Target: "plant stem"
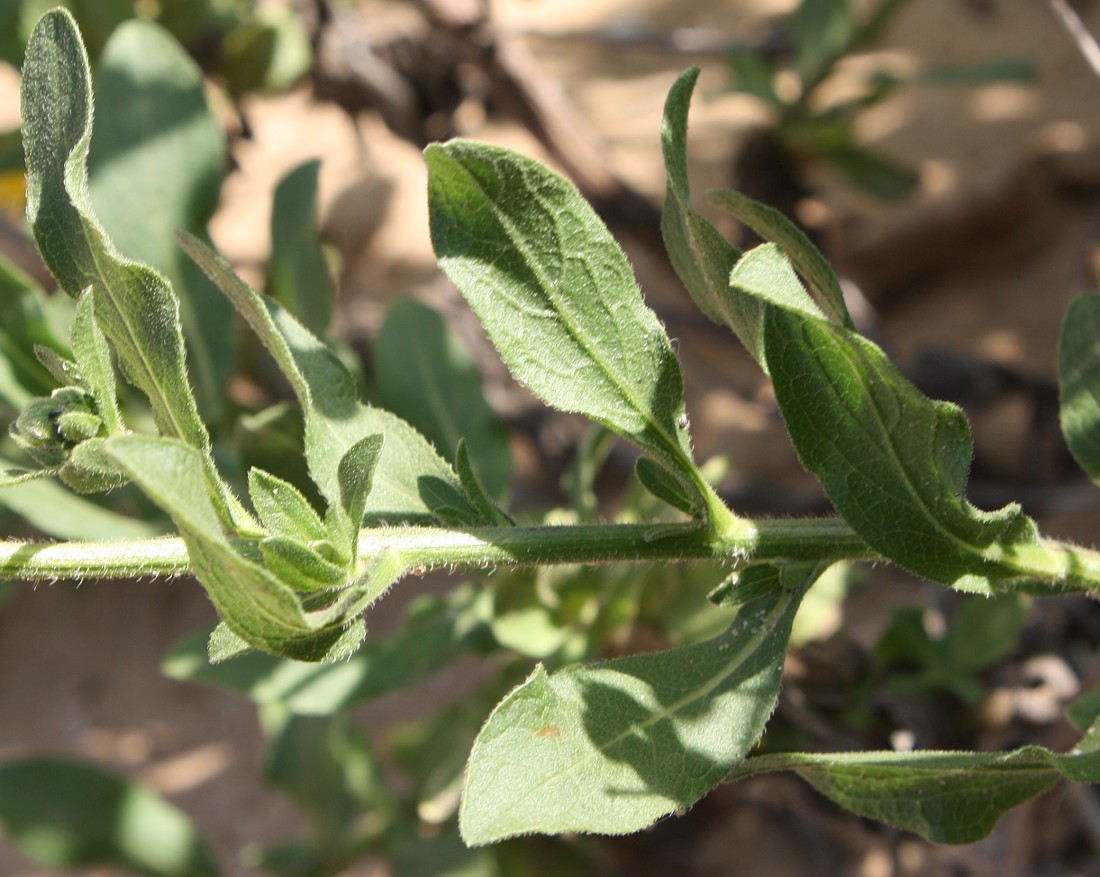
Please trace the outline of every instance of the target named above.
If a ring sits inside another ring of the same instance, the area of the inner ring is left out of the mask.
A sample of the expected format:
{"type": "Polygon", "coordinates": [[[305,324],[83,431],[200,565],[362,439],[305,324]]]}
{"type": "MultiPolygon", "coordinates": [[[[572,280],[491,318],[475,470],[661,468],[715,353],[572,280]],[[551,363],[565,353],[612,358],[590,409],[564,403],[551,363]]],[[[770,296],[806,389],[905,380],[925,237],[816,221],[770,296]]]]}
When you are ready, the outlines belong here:
{"type": "MultiPolygon", "coordinates": [[[[465,529],[409,526],[362,529],[358,552],[365,557],[387,548],[395,553],[407,569],[419,570],[636,562],[719,560],[734,565],[780,558],[795,559],[877,561],[883,559],[838,518],[738,520],[742,527],[721,537],[698,525],[685,523],[472,528],[465,529]]],[[[181,538],[160,538],[151,540],[47,543],[0,542],[0,578],[34,581],[66,579],[133,579],[167,575],[183,575],[191,572],[186,547],[181,538]]],[[[1038,544],[1022,546],[1001,561],[1019,573],[1055,585],[1100,593],[1100,553],[1045,539],[1038,544]]],[[[259,556],[254,539],[237,539],[241,551],[259,556]]]]}
{"type": "MultiPolygon", "coordinates": [[[[689,523],[470,528],[465,529],[409,526],[362,529],[358,552],[365,557],[386,548],[395,552],[408,569],[510,567],[582,563],[641,562],[696,560],[725,560],[731,563],[774,558],[802,558],[874,560],[879,558],[840,519],[743,520],[736,533],[720,537],[703,527],[689,523]]],[[[160,575],[182,575],[190,572],[186,547],[181,538],[161,538],[152,540],[45,543],[0,542],[0,578],[31,580],[100,578],[129,579],[160,575]]],[[[244,553],[258,553],[254,539],[239,539],[235,542],[244,553]]]]}

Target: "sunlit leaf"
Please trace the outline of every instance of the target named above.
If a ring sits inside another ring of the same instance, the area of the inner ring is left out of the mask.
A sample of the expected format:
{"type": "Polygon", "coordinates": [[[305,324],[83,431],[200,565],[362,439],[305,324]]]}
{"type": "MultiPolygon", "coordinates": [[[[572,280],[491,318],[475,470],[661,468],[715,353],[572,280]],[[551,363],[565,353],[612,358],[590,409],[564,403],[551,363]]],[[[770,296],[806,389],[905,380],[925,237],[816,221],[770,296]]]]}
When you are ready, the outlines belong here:
{"type": "Polygon", "coordinates": [[[744,758],[760,736],[776,702],[790,626],[803,592],[776,592],[745,607],[726,634],[703,643],[548,673],[541,666],[497,707],[478,736],[468,767],[459,825],[467,843],[477,846],[520,834],[574,831],[619,834],[639,830],[677,809],[693,804],[744,758]]]}

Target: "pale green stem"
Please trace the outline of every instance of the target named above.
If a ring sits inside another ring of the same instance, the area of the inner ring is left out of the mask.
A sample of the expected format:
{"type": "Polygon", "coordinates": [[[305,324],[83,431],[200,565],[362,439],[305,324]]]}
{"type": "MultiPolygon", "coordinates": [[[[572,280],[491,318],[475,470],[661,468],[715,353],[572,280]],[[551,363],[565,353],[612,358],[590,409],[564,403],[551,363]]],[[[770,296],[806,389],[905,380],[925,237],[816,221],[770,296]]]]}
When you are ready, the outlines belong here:
{"type": "MultiPolygon", "coordinates": [[[[695,524],[625,524],[488,528],[392,527],[366,529],[360,532],[359,553],[364,558],[386,549],[396,554],[406,569],[421,570],[440,568],[460,569],[624,562],[723,561],[733,566],[779,558],[792,559],[882,561],[842,520],[831,518],[791,520],[739,520],[737,531],[720,537],[695,524]]],[[[182,575],[190,572],[186,548],[179,537],[135,541],[39,543],[0,542],[0,579],[46,580],[65,579],[132,579],[163,575],[182,575]]],[[[1100,553],[1047,540],[1019,549],[1002,561],[1023,576],[1030,576],[1054,585],[1100,592],[1100,553]]],[[[240,539],[235,542],[246,554],[256,550],[255,540],[240,539]]]]}

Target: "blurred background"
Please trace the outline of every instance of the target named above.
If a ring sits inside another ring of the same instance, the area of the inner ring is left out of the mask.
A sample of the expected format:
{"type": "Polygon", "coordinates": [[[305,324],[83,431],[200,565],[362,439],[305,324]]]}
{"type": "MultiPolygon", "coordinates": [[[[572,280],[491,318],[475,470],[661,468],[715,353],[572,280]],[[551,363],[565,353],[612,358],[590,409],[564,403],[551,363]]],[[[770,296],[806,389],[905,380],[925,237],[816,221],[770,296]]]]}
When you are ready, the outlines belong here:
{"type": "MultiPolygon", "coordinates": [[[[1049,535],[1095,544],[1100,495],[1073,464],[1057,428],[1056,348],[1063,313],[1074,295],[1095,291],[1100,261],[1100,78],[1088,32],[1100,33],[1100,3],[1002,0],[805,2],[794,0],[398,0],[290,2],[73,0],[97,77],[97,134],[113,156],[136,107],[111,101],[111,32],[132,17],[158,22],[188,51],[227,147],[196,219],[238,271],[260,289],[280,286],[276,189],[312,160],[283,209],[315,220],[335,305],[302,304],[373,384],[385,368],[378,339],[398,300],[431,305],[483,379],[485,396],[507,429],[507,488],[518,515],[568,505],[578,459],[598,460],[592,513],[609,519],[631,508],[632,453],[614,444],[593,453],[586,423],[548,410],[511,380],[456,290],[438,273],[428,235],[423,146],[455,135],[494,142],[539,158],[577,182],[627,251],[646,297],[673,337],[684,373],[698,459],[714,458],[723,496],[744,515],[826,515],[829,504],[789,447],[766,380],[729,333],[699,314],[667,263],[658,230],[665,185],[659,138],[664,96],[685,67],[703,69],[690,119],[689,158],[697,204],[736,242],[753,243],[731,219],[704,206],[705,190],[733,186],[788,213],[813,237],[842,275],[857,322],[927,394],[963,405],[976,436],[970,500],[986,509],[1018,500],[1049,535]]],[[[186,810],[229,874],[248,873],[275,844],[304,830],[301,811],[262,780],[268,734],[246,698],[164,677],[158,666],[171,646],[213,617],[200,588],[182,581],[8,587],[0,619],[0,758],[37,751],[80,755],[149,785],[186,810]]],[[[891,569],[843,569],[806,614],[769,744],[782,748],[1007,748],[1032,742],[1063,749],[1074,740],[1060,716],[1066,701],[1100,683],[1100,612],[1083,598],[983,608],[891,569]],[[984,649],[967,652],[967,636],[985,637],[984,649]]],[[[514,852],[427,862],[369,851],[337,873],[374,874],[994,875],[1100,875],[1100,800],[1089,787],[1062,788],[1011,813],[984,843],[946,849],[842,813],[793,778],[769,777],[719,789],[691,812],[633,838],[603,842],[508,842],[514,852]]],[[[28,30],[49,3],[0,3],[0,253],[47,292],[53,291],[24,223],[18,68],[28,30]]],[[[215,382],[212,405],[245,461],[280,453],[280,392],[255,349],[250,364],[215,382]]],[[[415,687],[356,707],[353,715],[389,772],[426,709],[454,700],[456,674],[484,672],[463,662],[415,687]]],[[[116,519],[41,494],[0,492],[8,532],[69,538],[130,530],[116,519]]],[[[559,658],[641,650],[697,636],[632,619],[630,630],[559,658]]],[[[455,578],[406,581],[372,615],[371,632],[397,631],[410,596],[447,589],[455,578]]],[[[45,872],[0,839],[0,872],[24,877],[45,872]]],[[[496,639],[529,659],[542,656],[521,627],[496,639]]],[[[434,822],[419,809],[418,838],[434,838],[454,808],[434,822]]],[[[96,205],[108,226],[113,204],[133,217],[135,205],[106,197],[96,205]]],[[[153,224],[132,230],[136,257],[155,234],[153,224]]],[[[394,779],[399,795],[419,781],[394,779]]]]}

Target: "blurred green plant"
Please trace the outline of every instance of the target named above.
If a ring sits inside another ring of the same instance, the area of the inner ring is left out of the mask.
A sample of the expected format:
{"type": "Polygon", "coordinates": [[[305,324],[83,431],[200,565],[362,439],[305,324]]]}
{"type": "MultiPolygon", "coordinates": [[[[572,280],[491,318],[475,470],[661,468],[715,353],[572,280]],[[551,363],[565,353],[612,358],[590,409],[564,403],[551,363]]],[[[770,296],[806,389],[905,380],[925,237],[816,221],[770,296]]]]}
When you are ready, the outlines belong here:
{"type": "MultiPolygon", "coordinates": [[[[206,241],[210,156],[219,154],[189,63],[156,23],[125,23],[102,47],[100,88],[169,82],[183,110],[155,107],[194,136],[195,166],[141,196],[146,229],[177,223],[176,241],[259,337],[299,404],[252,411],[236,430],[192,389],[186,352],[205,343],[185,317],[204,295],[175,255],[128,232],[134,216],[97,212],[147,164],[173,171],[181,159],[139,126],[125,173],[110,136],[92,133],[92,75],[73,15],[56,10],[43,17],[29,38],[23,83],[29,219],[43,257],[74,306],[6,268],[0,279],[12,316],[0,332],[0,398],[15,417],[7,453],[25,452],[34,465],[4,473],[0,502],[67,540],[127,530],[125,541],[0,542],[0,577],[25,580],[193,573],[218,609],[220,624],[176,646],[163,663],[167,675],[235,690],[257,702],[269,749],[264,776],[306,815],[307,836],[257,853],[254,865],[276,875],[332,875],[368,852],[387,856],[396,874],[601,873],[604,853],[590,841],[512,840],[521,834],[632,833],[694,803],[719,783],[772,771],[793,771],[845,808],[947,843],[971,842],[989,832],[1002,813],[1063,779],[1097,783],[1100,698],[1090,692],[1068,714],[1082,738],[1069,754],[1030,745],[1011,752],[759,752],[758,745],[778,700],[784,662],[805,596],[838,561],[887,561],[956,590],[998,597],[961,612],[942,638],[902,614],[882,644],[882,659],[918,668],[901,683],[974,700],[977,674],[1007,651],[1023,618],[1018,595],[1100,591],[1098,552],[1043,538],[1018,505],[982,512],[964,498],[972,444],[961,410],[923,397],[873,343],[855,333],[832,267],[779,212],[729,190],[709,195],[769,242],[742,254],[694,208],[687,171],[687,114],[698,71],[687,71],[669,93],[661,138],[669,184],[662,226],[671,261],[701,310],[735,332],[770,377],[793,444],[838,511],[834,518],[758,520],[734,514],[712,484],[722,467],[695,463],[678,362],[663,327],[643,301],[623,252],[573,186],[535,161],[501,148],[459,140],[427,148],[431,234],[442,268],[465,296],[514,376],[555,408],[587,415],[596,424],[564,485],[575,507],[525,515],[505,509],[512,466],[505,428],[486,402],[473,365],[433,312],[408,301],[391,308],[375,348],[374,406],[361,401],[358,378],[321,338],[331,312],[305,290],[331,291],[312,223],[317,166],[297,168],[280,186],[271,230],[290,249],[273,260],[265,296],[244,283],[206,241]],[[392,733],[391,750],[409,782],[390,784],[372,742],[349,717],[355,706],[453,670],[458,661],[474,661],[461,700],[392,733]],[[363,613],[405,575],[440,569],[498,569],[491,590],[473,581],[411,602],[397,631],[366,639],[363,613]],[[637,476],[613,521],[598,522],[594,483],[612,437],[638,447],[637,476]],[[87,497],[125,483],[114,509],[87,497]],[[170,521],[178,537],[147,539],[170,521]]],[[[0,823],[24,853],[48,865],[79,867],[107,860],[146,874],[218,874],[187,818],[147,790],[83,764],[15,757],[0,763],[0,823]]],[[[1100,295],[1076,300],[1061,343],[1063,425],[1072,450],[1089,474],[1100,472],[1100,355],[1092,341],[1100,324],[1100,295]]],[[[814,629],[820,607],[838,599],[835,570],[800,629],[814,629]]],[[[213,335],[210,361],[231,360],[235,343],[213,335]]]]}
{"type": "Polygon", "coordinates": [[[727,57],[732,90],[754,96],[774,113],[774,120],[764,134],[771,153],[785,157],[779,162],[796,169],[813,161],[827,164],[852,186],[883,200],[902,198],[919,184],[919,172],[859,143],[856,126],[859,115],[895,94],[900,88],[917,83],[944,85],[979,85],[994,82],[1031,82],[1035,76],[1033,64],[1022,58],[998,58],[960,66],[940,65],[905,76],[881,67],[864,76],[854,95],[836,101],[827,96],[841,74],[844,60],[873,44],[906,4],[906,0],[878,0],[869,13],[857,0],[802,0],[787,22],[781,42],[790,49],[781,53],[767,47],[740,49],[727,57]]]}

